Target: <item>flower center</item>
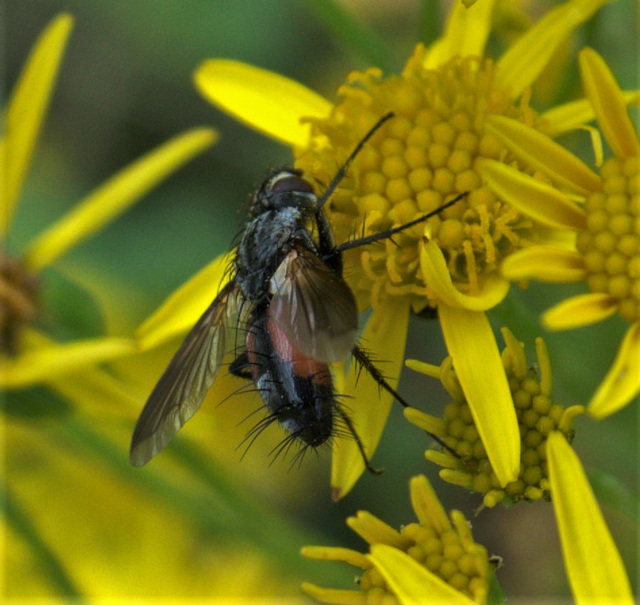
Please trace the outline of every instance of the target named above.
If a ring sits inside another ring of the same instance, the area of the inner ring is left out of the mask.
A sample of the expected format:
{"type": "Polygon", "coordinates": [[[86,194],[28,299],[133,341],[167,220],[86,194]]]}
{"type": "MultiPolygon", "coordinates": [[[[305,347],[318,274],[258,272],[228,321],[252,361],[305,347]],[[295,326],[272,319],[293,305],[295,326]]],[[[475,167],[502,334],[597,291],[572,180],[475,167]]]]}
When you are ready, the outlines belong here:
{"type": "MultiPolygon", "coordinates": [[[[352,73],[338,91],[342,98],[328,119],[312,119],[312,137],[308,147],[298,153],[297,166],[321,183],[326,185],[366,132],[385,114],[392,110],[395,115],[360,153],[326,209],[338,242],[405,223],[437,208],[460,193],[470,192],[466,198],[429,220],[428,238],[436,242],[444,253],[452,280],[460,291],[469,294],[478,293],[486,276],[496,270],[502,257],[538,239],[534,224],[492,193],[482,182],[480,167],[484,158],[516,163],[507,149],[493,136],[483,131],[486,116],[493,114],[505,115],[533,126],[537,119],[526,98],[516,104],[510,95],[495,85],[493,62],[471,57],[458,57],[435,70],[423,68],[424,49],[419,46],[400,76],[383,77],[378,69],[352,73]]],[[[424,281],[419,261],[425,226],[420,224],[381,243],[351,251],[345,255],[346,276],[362,303],[376,305],[382,295],[413,295],[414,308],[438,304],[435,294],[424,281]]]]}
{"type": "Polygon", "coordinates": [[[437,452],[432,459],[449,467],[441,472],[441,478],[483,494],[484,506],[491,507],[503,501],[514,503],[522,499],[531,501],[550,497],[546,448],[548,436],[552,431],[559,431],[569,438],[573,435],[572,424],[576,417],[584,412],[583,406],[577,405],[566,408],[553,402],[551,395],[551,367],[546,346],[541,339],[537,339],[536,344],[538,362],[537,369],[530,368],[526,359],[524,349],[507,329],[502,329],[507,345],[501,356],[513,399],[521,438],[521,454],[520,471],[517,479],[502,487],[492,467],[473,419],[472,413],[457,379],[451,358],[444,361],[441,370],[441,381],[454,399],[445,408],[443,418],[437,422],[437,434],[460,455],[462,459],[455,459],[449,453],[437,452]]]}
{"type": "Polygon", "coordinates": [[[12,355],[16,350],[16,339],[19,327],[24,324],[32,321],[36,318],[38,301],[38,281],[32,274],[28,273],[20,261],[14,258],[9,257],[0,252],[0,353],[12,355]]]}
{"type": "Polygon", "coordinates": [[[587,230],[578,234],[576,245],[578,250],[583,256],[588,273],[587,284],[592,292],[605,293],[617,298],[619,314],[630,323],[640,319],[640,157],[622,158],[612,157],[604,164],[601,171],[603,190],[590,194],[586,201],[587,230]]]}
{"type": "MultiPolygon", "coordinates": [[[[457,590],[480,602],[486,594],[489,574],[489,558],[485,548],[469,539],[465,539],[453,528],[441,529],[414,522],[402,527],[400,531],[401,540],[404,544],[403,550],[421,565],[439,577],[457,590]]],[[[376,603],[382,602],[397,603],[388,585],[376,567],[371,567],[363,572],[358,582],[360,587],[367,595],[367,602],[376,603]]],[[[466,524],[461,514],[454,511],[453,516],[466,524]]]]}

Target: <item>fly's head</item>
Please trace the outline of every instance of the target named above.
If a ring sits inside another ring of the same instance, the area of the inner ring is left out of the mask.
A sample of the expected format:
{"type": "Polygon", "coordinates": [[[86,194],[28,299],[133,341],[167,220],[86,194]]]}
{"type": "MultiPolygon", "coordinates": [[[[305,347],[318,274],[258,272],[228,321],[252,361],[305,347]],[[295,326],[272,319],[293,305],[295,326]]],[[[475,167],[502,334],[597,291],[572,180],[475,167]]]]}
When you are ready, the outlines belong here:
{"type": "Polygon", "coordinates": [[[258,216],[267,211],[276,211],[291,207],[301,210],[306,216],[316,209],[317,198],[310,183],[303,178],[302,171],[294,169],[280,169],[273,172],[252,195],[249,204],[249,214],[251,218],[258,216]]]}

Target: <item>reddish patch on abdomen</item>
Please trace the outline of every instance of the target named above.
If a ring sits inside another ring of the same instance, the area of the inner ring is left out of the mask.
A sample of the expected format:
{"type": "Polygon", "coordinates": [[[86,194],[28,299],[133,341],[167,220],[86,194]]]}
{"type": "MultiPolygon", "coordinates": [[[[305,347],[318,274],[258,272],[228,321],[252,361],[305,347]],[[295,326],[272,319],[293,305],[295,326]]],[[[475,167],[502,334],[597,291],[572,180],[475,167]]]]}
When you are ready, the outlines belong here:
{"type": "Polygon", "coordinates": [[[274,352],[283,362],[287,362],[292,364],[292,374],[309,380],[315,384],[328,386],[332,385],[330,373],[327,364],[304,355],[294,348],[289,340],[284,333],[274,321],[269,319],[267,323],[267,327],[274,352]]]}

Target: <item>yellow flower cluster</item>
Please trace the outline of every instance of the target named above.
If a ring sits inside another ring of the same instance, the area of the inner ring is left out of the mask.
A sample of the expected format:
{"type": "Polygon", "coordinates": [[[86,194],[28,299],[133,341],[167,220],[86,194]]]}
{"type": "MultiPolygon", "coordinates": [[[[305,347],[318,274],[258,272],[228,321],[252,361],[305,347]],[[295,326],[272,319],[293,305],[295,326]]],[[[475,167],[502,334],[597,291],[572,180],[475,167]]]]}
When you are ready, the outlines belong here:
{"type": "Polygon", "coordinates": [[[583,256],[586,273],[585,281],[591,292],[607,294],[618,300],[618,311],[622,318],[629,322],[640,321],[640,155],[626,158],[613,157],[607,160],[601,169],[602,189],[591,193],[586,198],[584,206],[587,229],[577,234],[576,249],[583,256]]]}
{"type": "MultiPolygon", "coordinates": [[[[604,60],[589,48],[578,53],[586,98],[541,114],[534,107],[532,87],[570,36],[608,0],[570,0],[558,4],[496,58],[487,53],[498,0],[455,2],[443,35],[431,45],[417,44],[401,73],[388,75],[376,67],[350,73],[339,88],[337,104],[281,76],[229,60],[208,60],[195,73],[196,85],[214,104],[292,147],[296,165],[321,193],[366,134],[386,115],[393,114],[360,150],[324,208],[337,243],[395,228],[436,211],[433,217],[374,244],[345,251],[345,274],[362,310],[373,309],[361,337],[373,359],[391,360],[388,384],[395,389],[403,360],[410,313],[436,308],[449,356],[438,366],[410,360],[408,366],[440,381],[452,398],[440,419],[408,406],[404,412],[409,421],[441,439],[452,451],[427,451],[426,458],[440,466],[440,478],[482,495],[483,506],[551,500],[556,514],[569,581],[578,600],[632,600],[626,573],[578,458],[571,448],[574,419],[585,412],[600,419],[622,408],[640,393],[640,143],[626,109],[640,94],[622,92],[604,60]],[[543,339],[536,339],[537,365],[528,365],[523,345],[507,327],[502,331],[506,346],[500,353],[487,314],[506,298],[513,281],[524,285],[529,279],[580,283],[589,291],[562,302],[542,315],[548,329],[582,326],[616,315],[629,326],[614,364],[587,406],[564,407],[553,400],[550,357],[543,339]],[[552,139],[583,126],[595,118],[613,154],[597,172],[552,139]],[[460,201],[438,213],[440,207],[457,197],[460,201]]],[[[126,356],[141,356],[187,330],[229,279],[229,256],[218,258],[172,296],[131,338],[105,337],[61,344],[41,329],[40,288],[46,288],[46,268],[134,204],[142,195],[215,141],[216,133],[207,128],[185,132],[127,167],[82,200],[74,210],[42,232],[22,251],[0,254],[0,385],[15,389],[44,384],[62,396],[79,399],[78,393],[123,393],[127,386],[101,365],[126,356]]],[[[425,476],[410,481],[410,498],[417,520],[396,530],[367,511],[348,518],[347,524],[370,545],[366,553],[338,547],[305,547],[302,554],[310,558],[345,562],[362,570],[354,590],[323,588],[306,582],[302,589],[316,599],[333,603],[419,603],[427,596],[436,602],[485,603],[490,600],[496,561],[473,539],[469,522],[459,510],[446,511],[425,476]]],[[[74,19],[62,14],[43,33],[9,102],[0,153],[5,180],[0,235],[9,230],[74,19]]],[[[334,368],[340,398],[365,398],[367,405],[344,406],[358,444],[333,436],[333,499],[343,498],[357,481],[379,442],[391,403],[390,393],[379,396],[380,383],[346,360],[334,368]]]]}
{"type": "Polygon", "coordinates": [[[480,604],[485,603],[488,595],[492,563],[485,548],[473,540],[469,523],[459,511],[453,510],[448,518],[429,481],[423,476],[416,476],[410,482],[411,499],[418,521],[404,526],[398,531],[369,513],[362,511],[347,520],[347,525],[369,543],[373,556],[367,556],[348,549],[325,547],[305,547],[302,552],[305,556],[318,559],[343,561],[361,568],[363,572],[357,581],[359,591],[343,591],[321,588],[311,584],[304,585],[305,592],[323,601],[335,603],[351,603],[355,602],[395,604],[401,602],[393,589],[396,574],[402,574],[402,569],[396,569],[396,561],[391,557],[388,561],[383,552],[375,551],[381,545],[385,545],[400,553],[399,562],[406,567],[415,563],[423,583],[413,587],[417,591],[423,590],[435,598],[443,594],[451,598],[461,594],[480,604]]]}
{"type": "Polygon", "coordinates": [[[573,420],[584,411],[583,406],[564,407],[553,402],[551,395],[551,365],[546,346],[542,338],[536,341],[538,364],[528,367],[523,344],[518,342],[509,329],[503,328],[503,335],[507,344],[502,355],[504,370],[508,380],[516,410],[522,448],[520,468],[517,479],[501,486],[488,458],[474,421],[473,415],[458,381],[450,358],[446,359],[438,369],[416,361],[407,362],[413,369],[439,378],[453,399],[445,408],[442,420],[412,408],[407,409],[405,413],[408,419],[419,427],[434,433],[445,441],[461,457],[457,458],[448,452],[428,451],[427,458],[445,468],[439,475],[445,480],[483,494],[484,506],[491,507],[505,500],[514,503],[521,499],[532,501],[550,497],[547,461],[547,439],[552,432],[560,432],[571,441],[573,420]]]}
{"type": "MultiPolygon", "coordinates": [[[[452,281],[462,293],[479,295],[487,276],[498,268],[502,258],[540,239],[534,223],[506,204],[484,184],[480,168],[485,159],[513,162],[505,144],[484,129],[485,117],[495,114],[507,116],[532,126],[540,122],[525,98],[517,99],[500,85],[493,60],[455,56],[436,69],[425,67],[428,52],[419,44],[400,76],[384,77],[379,69],[352,73],[338,90],[341,100],[326,119],[310,119],[312,135],[306,148],[299,153],[296,165],[320,183],[329,182],[336,161],[344,160],[362,137],[385,113],[392,111],[396,116],[379,136],[375,137],[356,159],[327,208],[338,241],[346,240],[353,233],[380,231],[407,222],[436,209],[460,193],[468,192],[468,197],[429,221],[429,239],[437,244],[444,255],[452,281]]],[[[420,265],[420,254],[424,225],[418,225],[395,237],[395,243],[387,241],[364,252],[352,252],[351,261],[362,265],[360,272],[350,267],[345,274],[358,276],[361,282],[352,284],[355,291],[367,299],[363,306],[377,306],[381,295],[413,296],[414,309],[438,304],[437,294],[425,279],[420,265]]]]}

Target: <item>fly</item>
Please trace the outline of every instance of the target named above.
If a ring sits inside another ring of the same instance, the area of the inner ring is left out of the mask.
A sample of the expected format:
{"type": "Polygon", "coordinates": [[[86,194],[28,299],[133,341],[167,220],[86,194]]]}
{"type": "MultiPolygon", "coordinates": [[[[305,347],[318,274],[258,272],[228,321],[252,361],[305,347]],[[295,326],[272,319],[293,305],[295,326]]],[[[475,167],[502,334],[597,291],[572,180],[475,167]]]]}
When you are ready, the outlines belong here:
{"type": "MultiPolygon", "coordinates": [[[[337,426],[343,426],[355,439],[368,469],[374,472],[350,418],[338,401],[329,369],[329,363],[343,361],[350,353],[375,380],[404,406],[409,406],[390,385],[361,348],[357,346],[358,315],[354,295],[342,277],[342,252],[388,238],[439,213],[466,195],[461,194],[435,211],[389,230],[336,245],[323,207],[366,142],[392,117],[391,113],[383,117],[360,142],[320,197],[315,196],[312,186],[297,169],[275,170],[251,196],[247,222],[236,251],[233,267],[233,276],[193,327],[154,388],[141,413],[134,430],[130,452],[131,464],[143,466],[171,441],[174,435],[199,408],[220,369],[227,351],[228,327],[244,328],[244,339],[239,353],[228,369],[233,374],[254,382],[269,413],[251,433],[277,421],[289,432],[282,447],[298,442],[304,447],[316,448],[335,435],[337,426]]],[[[446,449],[451,449],[434,435],[430,435],[446,449]]]]}

